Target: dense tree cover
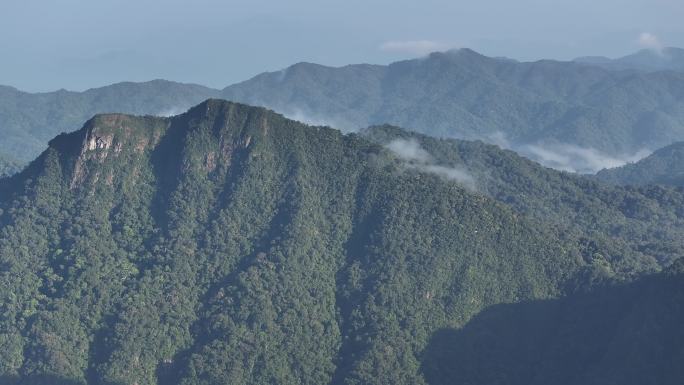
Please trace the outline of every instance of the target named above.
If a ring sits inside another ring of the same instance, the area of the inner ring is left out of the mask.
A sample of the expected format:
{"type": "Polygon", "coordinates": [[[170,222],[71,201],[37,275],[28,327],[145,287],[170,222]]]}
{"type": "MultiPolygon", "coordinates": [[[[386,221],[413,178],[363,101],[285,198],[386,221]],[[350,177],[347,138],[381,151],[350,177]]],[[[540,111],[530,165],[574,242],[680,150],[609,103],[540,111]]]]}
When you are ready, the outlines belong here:
{"type": "Polygon", "coordinates": [[[387,123],[412,129],[429,135],[471,139],[500,140],[503,133],[513,147],[536,142],[571,144],[597,149],[615,156],[634,153],[645,148],[655,149],[684,139],[684,72],[661,72],[615,71],[578,63],[546,60],[522,63],[511,60],[486,57],[467,49],[441,53],[434,53],[424,58],[393,63],[388,66],[354,65],[335,68],[306,63],[300,63],[278,72],[261,74],[247,81],[227,87],[221,94],[225,99],[265,106],[299,119],[330,124],[335,127],[353,129],[387,123]]]}
{"type": "MultiPolygon", "coordinates": [[[[439,176],[409,168],[384,148],[358,135],[344,135],[334,129],[305,126],[263,109],[211,99],[174,118],[137,117],[115,114],[95,116],[79,131],[54,138],[47,150],[21,173],[0,181],[0,378],[21,383],[104,384],[422,384],[433,380],[425,360],[440,330],[460,329],[482,310],[497,304],[552,299],[630,279],[633,272],[656,269],[647,255],[634,253],[616,237],[599,238],[600,230],[578,237],[564,228],[491,198],[487,191],[472,191],[439,176]]],[[[499,156],[502,166],[509,153],[490,151],[488,156],[499,156]]],[[[609,367],[619,369],[621,363],[608,362],[609,367]]]]}
{"type": "Polygon", "coordinates": [[[63,90],[45,93],[32,93],[22,92],[11,87],[0,86],[0,152],[24,163],[32,160],[44,150],[48,141],[59,133],[71,131],[97,113],[117,112],[144,115],[145,114],[161,115],[180,114],[188,108],[210,97],[216,96],[219,91],[196,85],[157,80],[143,83],[126,82],[80,92],[74,92],[63,90]]]}
{"type": "Polygon", "coordinates": [[[684,142],[678,142],[660,149],[649,156],[635,163],[628,164],[624,166],[616,168],[602,170],[596,174],[596,178],[603,181],[615,184],[624,185],[636,185],[659,184],[684,187],[684,142]]]}
{"type": "Polygon", "coordinates": [[[557,300],[532,301],[523,303],[495,305],[481,312],[461,330],[446,329],[436,332],[424,353],[423,370],[429,383],[435,385],[462,383],[466,384],[575,385],[607,384],[678,385],[684,378],[684,332],[681,327],[684,311],[684,260],[679,260],[678,266],[673,266],[665,272],[628,285],[610,285],[596,289],[589,293],[579,293],[557,300]]]}
{"type": "Polygon", "coordinates": [[[601,257],[611,260],[616,256],[630,262],[617,264],[619,269],[625,272],[630,269],[647,270],[658,270],[660,266],[666,266],[684,255],[684,188],[663,186],[623,187],[607,185],[579,175],[545,168],[510,151],[503,151],[496,146],[480,142],[434,138],[386,125],[368,128],[362,132],[363,136],[377,143],[386,144],[396,139],[414,140],[441,165],[462,167],[472,175],[479,191],[509,206],[516,211],[534,218],[547,225],[553,224],[580,240],[592,238],[587,247],[595,247],[594,242],[604,243],[604,247],[611,245],[601,257]]]}

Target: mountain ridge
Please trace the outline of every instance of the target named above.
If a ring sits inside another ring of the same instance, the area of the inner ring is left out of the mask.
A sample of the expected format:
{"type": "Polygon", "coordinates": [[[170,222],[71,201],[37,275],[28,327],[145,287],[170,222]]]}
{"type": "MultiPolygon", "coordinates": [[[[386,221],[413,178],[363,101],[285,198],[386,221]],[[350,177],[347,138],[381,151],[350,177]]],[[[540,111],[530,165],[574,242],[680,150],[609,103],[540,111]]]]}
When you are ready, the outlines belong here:
{"type": "Polygon", "coordinates": [[[675,47],[665,47],[661,49],[643,49],[635,53],[613,59],[601,56],[596,56],[580,57],[573,60],[573,61],[590,65],[597,65],[608,69],[619,70],[656,71],[680,71],[684,70],[684,49],[675,47]]]}
{"type": "MultiPolygon", "coordinates": [[[[121,112],[137,114],[175,115],[207,98],[218,97],[269,107],[297,120],[355,130],[375,124],[389,123],[435,135],[492,141],[491,136],[505,136],[512,148],[525,153],[528,144],[543,145],[564,158],[575,156],[564,145],[571,144],[594,149],[619,160],[641,150],[639,143],[652,150],[684,138],[678,127],[683,119],[678,107],[682,97],[675,92],[677,83],[684,81],[677,73],[621,73],[586,64],[548,60],[521,62],[487,57],[469,49],[459,49],[383,65],[363,64],[332,67],[303,62],[275,72],[269,72],[219,90],[196,85],[156,80],[143,83],[125,82],[79,92],[61,90],[52,92],[32,94],[7,86],[0,88],[0,131],[7,139],[0,146],[0,153],[25,163],[36,156],[50,138],[79,124],[98,112],[121,112]],[[430,95],[429,89],[433,89],[440,95],[430,95]]],[[[525,154],[545,163],[541,152],[529,151],[525,154]]]]}
{"type": "MultiPolygon", "coordinates": [[[[384,67],[346,67],[342,68],[322,67],[308,74],[297,68],[297,78],[288,77],[289,69],[274,73],[261,74],[250,80],[227,87],[222,92],[222,98],[265,106],[297,119],[352,130],[376,124],[393,124],[435,136],[477,139],[494,142],[496,137],[503,137],[510,147],[546,164],[545,153],[555,153],[557,157],[570,160],[589,150],[595,158],[613,158],[620,163],[645,149],[651,150],[684,138],[681,128],[684,115],[680,108],[682,96],[675,84],[684,82],[684,74],[671,72],[620,72],[572,62],[542,61],[523,63],[498,60],[467,51],[455,51],[443,53],[434,53],[424,58],[396,62],[384,67]],[[543,147],[543,151],[531,151],[530,146],[543,147]]],[[[598,165],[587,171],[598,171],[598,165]]]]}

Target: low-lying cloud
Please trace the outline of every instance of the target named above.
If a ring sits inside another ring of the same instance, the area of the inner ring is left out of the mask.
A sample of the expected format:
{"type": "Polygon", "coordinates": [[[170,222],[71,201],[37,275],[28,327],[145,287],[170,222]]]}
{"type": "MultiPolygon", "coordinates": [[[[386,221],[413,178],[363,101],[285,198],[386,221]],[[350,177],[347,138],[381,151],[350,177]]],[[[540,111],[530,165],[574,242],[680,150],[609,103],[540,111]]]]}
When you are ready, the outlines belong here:
{"type": "Polygon", "coordinates": [[[547,167],[563,171],[584,174],[593,174],[603,169],[619,167],[631,162],[635,162],[649,155],[653,151],[642,149],[632,154],[610,155],[591,147],[585,147],[574,144],[554,142],[539,142],[531,144],[513,144],[503,132],[494,132],[481,140],[494,144],[502,148],[514,151],[547,167]]]}
{"type": "Polygon", "coordinates": [[[446,51],[451,49],[458,48],[455,44],[451,44],[443,42],[428,40],[409,40],[407,41],[387,41],[380,46],[380,50],[385,52],[407,54],[419,56],[423,56],[433,52],[442,51],[446,51]]]}
{"type": "Polygon", "coordinates": [[[541,145],[539,144],[521,146],[521,152],[544,165],[556,169],[578,173],[593,174],[603,169],[619,167],[631,162],[637,161],[649,155],[650,151],[643,149],[633,154],[620,156],[614,156],[608,155],[590,147],[582,147],[571,144],[554,144],[541,145]]]}
{"type": "Polygon", "coordinates": [[[446,166],[437,164],[432,156],[424,149],[420,145],[415,139],[395,139],[384,146],[406,162],[406,167],[433,174],[448,180],[456,182],[470,190],[476,190],[476,185],[475,180],[472,175],[462,168],[446,166]]]}
{"type": "MultiPolygon", "coordinates": [[[[281,113],[288,119],[295,120],[308,125],[317,126],[326,126],[338,129],[342,131],[349,131],[349,124],[343,123],[342,121],[334,119],[321,117],[308,113],[303,110],[298,108],[291,107],[283,109],[281,113]]],[[[280,112],[279,110],[274,109],[272,110],[280,112]]]]}
{"type": "Polygon", "coordinates": [[[662,53],[664,46],[663,44],[657,36],[651,33],[647,32],[642,32],[639,36],[636,41],[638,45],[644,48],[649,49],[658,53],[662,53]]]}
{"type": "Polygon", "coordinates": [[[401,158],[408,161],[413,161],[421,163],[432,163],[432,156],[425,150],[424,150],[416,140],[412,139],[407,140],[403,139],[395,139],[384,146],[401,158]]]}
{"type": "Polygon", "coordinates": [[[182,106],[174,106],[176,107],[172,107],[166,108],[162,110],[155,114],[154,113],[155,116],[166,117],[170,117],[175,116],[181,114],[185,112],[189,109],[190,106],[180,107],[182,106]]]}

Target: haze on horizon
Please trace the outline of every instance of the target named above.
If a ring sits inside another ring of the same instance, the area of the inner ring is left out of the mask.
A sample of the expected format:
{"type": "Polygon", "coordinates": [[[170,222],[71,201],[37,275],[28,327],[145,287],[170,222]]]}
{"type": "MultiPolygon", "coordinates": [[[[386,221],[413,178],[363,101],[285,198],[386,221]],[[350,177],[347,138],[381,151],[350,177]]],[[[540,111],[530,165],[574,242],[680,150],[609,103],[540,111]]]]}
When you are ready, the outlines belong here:
{"type": "Polygon", "coordinates": [[[553,59],[566,60],[586,55],[622,56],[643,48],[657,48],[661,46],[684,46],[684,1],[678,0],[561,0],[557,1],[523,0],[512,2],[504,0],[452,1],[435,0],[413,1],[379,0],[371,3],[357,0],[337,1],[207,0],[187,1],[118,0],[88,1],[4,0],[0,17],[0,84],[34,92],[60,89],[81,90],[121,81],[143,81],[157,78],[196,83],[218,88],[246,79],[260,72],[276,70],[300,61],[337,65],[364,62],[382,64],[451,48],[468,47],[490,56],[505,56],[521,60],[553,59]]]}

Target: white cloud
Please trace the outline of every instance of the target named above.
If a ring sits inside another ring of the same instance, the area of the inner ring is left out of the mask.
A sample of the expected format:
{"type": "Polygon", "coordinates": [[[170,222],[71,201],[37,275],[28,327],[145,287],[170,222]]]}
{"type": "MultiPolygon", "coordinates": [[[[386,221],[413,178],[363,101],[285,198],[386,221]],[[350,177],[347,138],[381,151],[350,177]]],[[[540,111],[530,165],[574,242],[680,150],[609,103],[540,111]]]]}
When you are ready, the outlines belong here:
{"type": "Polygon", "coordinates": [[[545,166],[560,170],[581,173],[594,173],[605,168],[613,168],[618,167],[630,162],[635,162],[649,155],[650,151],[643,149],[633,154],[618,156],[611,156],[590,147],[583,147],[571,144],[556,143],[550,144],[530,144],[521,146],[518,150],[520,153],[540,163],[545,166]]]}
{"type": "Polygon", "coordinates": [[[402,159],[409,161],[416,161],[422,163],[432,163],[432,158],[428,152],[421,147],[419,143],[415,140],[395,139],[384,146],[393,152],[402,159]]]}
{"type": "Polygon", "coordinates": [[[448,180],[454,181],[466,188],[475,191],[476,187],[475,179],[466,170],[456,167],[450,167],[436,164],[432,156],[424,149],[420,145],[415,139],[395,139],[384,146],[394,153],[400,158],[406,161],[406,167],[418,170],[424,172],[434,174],[448,180]]]}
{"type": "Polygon", "coordinates": [[[450,50],[449,49],[457,48],[457,45],[437,41],[427,40],[411,40],[407,41],[387,41],[380,46],[380,50],[387,52],[423,56],[433,52],[450,50]]]}
{"type": "Polygon", "coordinates": [[[182,106],[177,106],[175,107],[170,107],[158,112],[158,113],[154,114],[155,116],[168,117],[176,116],[185,112],[189,109],[190,106],[180,107],[182,106]]]}
{"type": "Polygon", "coordinates": [[[637,161],[651,154],[650,150],[642,149],[632,154],[609,155],[591,147],[585,147],[574,144],[544,141],[533,143],[512,143],[504,132],[497,131],[481,138],[483,141],[497,145],[502,148],[514,151],[549,168],[576,173],[593,174],[605,168],[613,168],[637,161]]]}
{"type": "Polygon", "coordinates": [[[655,51],[659,53],[663,51],[664,46],[660,40],[657,36],[651,33],[647,32],[642,32],[639,36],[637,40],[637,44],[642,47],[648,49],[655,51]]]}

